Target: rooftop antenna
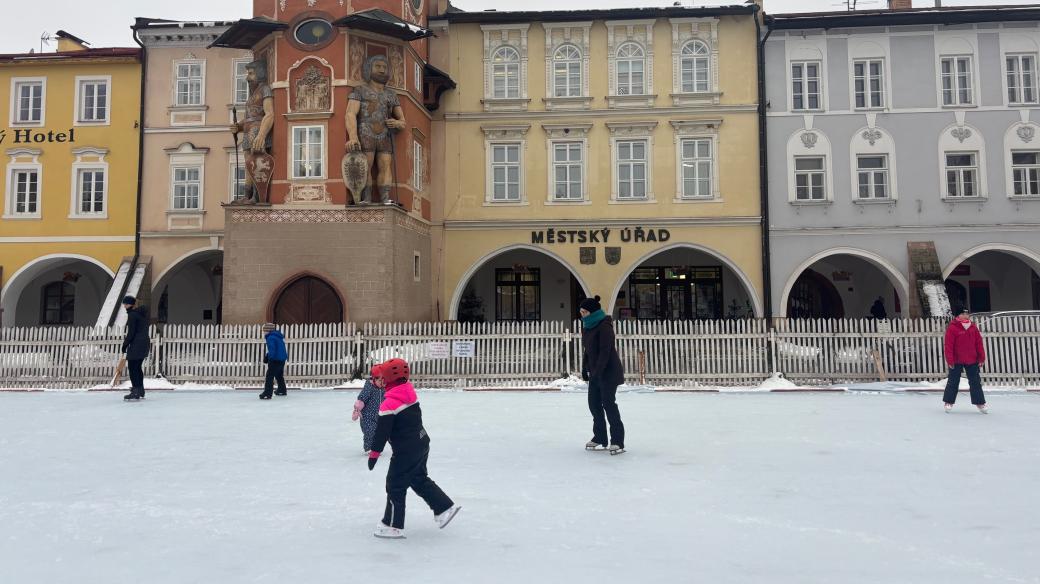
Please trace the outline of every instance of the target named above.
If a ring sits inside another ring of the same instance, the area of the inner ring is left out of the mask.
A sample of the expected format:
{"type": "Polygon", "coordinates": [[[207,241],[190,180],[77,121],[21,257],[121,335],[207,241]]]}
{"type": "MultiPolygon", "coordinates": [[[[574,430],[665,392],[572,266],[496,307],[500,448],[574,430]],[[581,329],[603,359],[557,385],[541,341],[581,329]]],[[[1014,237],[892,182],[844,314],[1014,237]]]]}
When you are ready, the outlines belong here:
{"type": "Polygon", "coordinates": [[[40,37],[40,53],[43,53],[44,49],[44,45],[50,45],[51,41],[57,40],[57,37],[50,36],[45,30],[40,37]]]}
{"type": "Polygon", "coordinates": [[[848,11],[854,11],[863,6],[868,6],[880,4],[880,0],[843,0],[836,4],[832,4],[832,6],[843,7],[848,11]]]}

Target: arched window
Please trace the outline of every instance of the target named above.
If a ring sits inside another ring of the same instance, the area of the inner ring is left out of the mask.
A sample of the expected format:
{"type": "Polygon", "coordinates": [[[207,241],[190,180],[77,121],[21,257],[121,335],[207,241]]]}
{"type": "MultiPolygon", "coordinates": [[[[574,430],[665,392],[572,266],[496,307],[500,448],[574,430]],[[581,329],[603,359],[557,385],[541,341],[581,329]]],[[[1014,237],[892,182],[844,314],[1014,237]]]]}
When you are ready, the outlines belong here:
{"type": "Polygon", "coordinates": [[[556,50],[553,60],[554,97],[577,97],[582,95],[582,56],[580,50],[573,45],[563,45],[556,50]]]}
{"type": "Polygon", "coordinates": [[[507,46],[499,48],[493,55],[492,62],[492,97],[497,98],[520,98],[520,55],[516,49],[507,46]]]}
{"type": "Polygon", "coordinates": [[[41,325],[72,325],[74,321],[75,288],[72,284],[62,281],[58,281],[45,285],[42,290],[41,315],[41,325]]]}
{"type": "Polygon", "coordinates": [[[680,58],[681,91],[685,93],[708,92],[710,88],[710,52],[706,44],[700,41],[694,40],[683,45],[680,58]]]}
{"type": "Polygon", "coordinates": [[[625,43],[618,48],[616,62],[617,80],[617,95],[641,95],[646,93],[644,85],[645,81],[645,54],[643,48],[635,43],[625,43]]]}

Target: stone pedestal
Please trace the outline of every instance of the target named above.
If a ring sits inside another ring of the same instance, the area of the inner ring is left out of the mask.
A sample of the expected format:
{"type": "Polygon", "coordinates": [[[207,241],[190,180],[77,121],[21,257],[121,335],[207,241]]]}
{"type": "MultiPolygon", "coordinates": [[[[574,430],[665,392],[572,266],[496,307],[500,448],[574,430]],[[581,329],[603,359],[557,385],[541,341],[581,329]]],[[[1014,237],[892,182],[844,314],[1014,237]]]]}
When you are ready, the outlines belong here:
{"type": "Polygon", "coordinates": [[[428,224],[393,206],[361,206],[348,208],[230,207],[225,208],[225,252],[222,308],[224,324],[258,323],[273,319],[275,305],[282,291],[300,277],[319,278],[336,290],[343,303],[343,320],[353,322],[422,321],[432,318],[430,231],[428,224]]]}

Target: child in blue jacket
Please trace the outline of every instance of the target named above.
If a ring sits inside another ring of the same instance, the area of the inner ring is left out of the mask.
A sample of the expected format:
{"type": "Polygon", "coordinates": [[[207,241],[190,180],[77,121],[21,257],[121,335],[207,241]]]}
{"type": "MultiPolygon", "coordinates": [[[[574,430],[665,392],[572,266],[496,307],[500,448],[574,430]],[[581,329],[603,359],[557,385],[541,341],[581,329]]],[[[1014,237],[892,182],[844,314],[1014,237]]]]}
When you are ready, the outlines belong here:
{"type": "Polygon", "coordinates": [[[384,397],[384,389],[385,385],[379,365],[374,365],[371,370],[371,375],[358,395],[352,416],[353,421],[359,420],[363,434],[363,447],[364,451],[367,455],[371,449],[379,417],[379,409],[384,397]]]}
{"type": "Polygon", "coordinates": [[[275,395],[283,396],[287,395],[286,386],[284,378],[284,369],[287,358],[287,351],[282,332],[278,330],[274,323],[265,323],[262,328],[265,340],[266,350],[264,361],[267,365],[264,390],[258,397],[263,400],[271,399],[275,379],[278,385],[275,395]]]}

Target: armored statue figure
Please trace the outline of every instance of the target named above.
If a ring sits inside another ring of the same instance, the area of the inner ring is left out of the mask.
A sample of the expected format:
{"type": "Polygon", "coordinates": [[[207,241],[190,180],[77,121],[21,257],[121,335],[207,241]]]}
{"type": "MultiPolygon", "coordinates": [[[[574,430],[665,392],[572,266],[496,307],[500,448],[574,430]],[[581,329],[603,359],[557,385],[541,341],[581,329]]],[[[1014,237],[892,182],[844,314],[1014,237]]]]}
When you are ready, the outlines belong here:
{"type": "Polygon", "coordinates": [[[372,203],[374,187],[378,187],[380,203],[390,204],[390,193],[393,182],[393,131],[406,128],[406,120],[396,92],[386,87],[390,74],[390,62],[385,56],[379,55],[368,58],[363,67],[362,72],[364,83],[354,88],[348,99],[346,121],[348,141],[346,145],[348,153],[361,151],[367,161],[368,179],[361,195],[362,203],[372,203]],[[377,169],[376,173],[371,172],[374,161],[377,169]]]}
{"type": "Polygon", "coordinates": [[[233,123],[230,129],[234,135],[242,134],[238,147],[244,156],[246,167],[245,184],[240,186],[236,202],[240,204],[267,204],[269,200],[268,193],[273,167],[274,160],[270,153],[272,142],[272,129],[274,121],[273,91],[268,82],[267,63],[263,58],[246,64],[246,78],[249,89],[249,95],[245,107],[245,118],[240,122],[233,123]]]}

